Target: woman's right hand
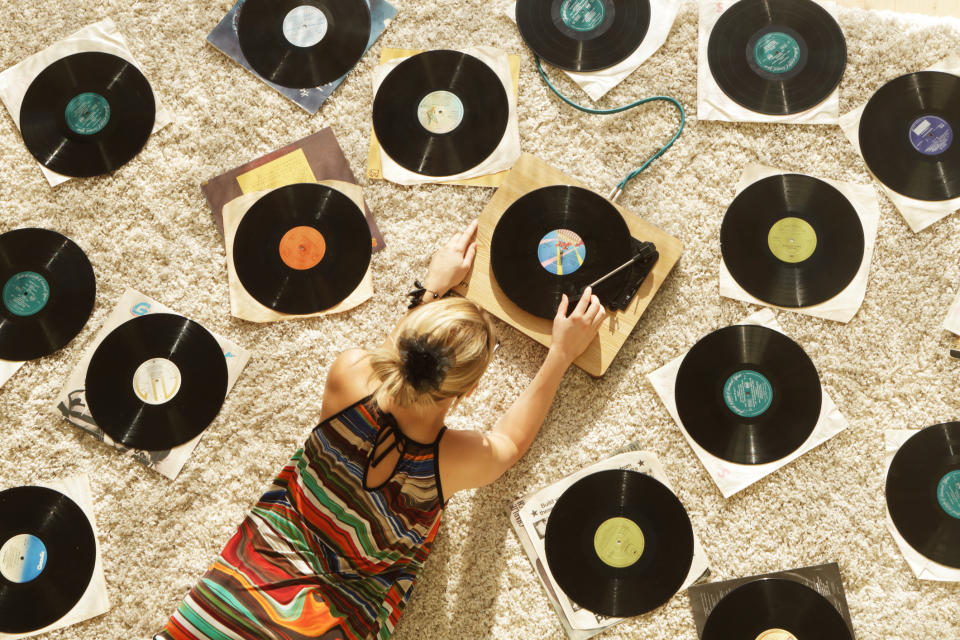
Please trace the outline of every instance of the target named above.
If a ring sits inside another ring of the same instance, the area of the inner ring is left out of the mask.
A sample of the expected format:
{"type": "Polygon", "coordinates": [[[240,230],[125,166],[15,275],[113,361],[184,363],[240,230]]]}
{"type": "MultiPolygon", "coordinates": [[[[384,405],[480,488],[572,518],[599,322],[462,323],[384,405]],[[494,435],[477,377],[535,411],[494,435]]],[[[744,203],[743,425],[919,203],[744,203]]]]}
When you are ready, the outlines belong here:
{"type": "Polygon", "coordinates": [[[596,336],[606,315],[606,311],[596,296],[592,294],[592,290],[589,286],[584,292],[572,313],[568,317],[567,313],[569,302],[568,297],[564,294],[558,307],[557,314],[554,318],[550,351],[561,357],[566,365],[571,364],[579,355],[583,353],[596,336]]]}

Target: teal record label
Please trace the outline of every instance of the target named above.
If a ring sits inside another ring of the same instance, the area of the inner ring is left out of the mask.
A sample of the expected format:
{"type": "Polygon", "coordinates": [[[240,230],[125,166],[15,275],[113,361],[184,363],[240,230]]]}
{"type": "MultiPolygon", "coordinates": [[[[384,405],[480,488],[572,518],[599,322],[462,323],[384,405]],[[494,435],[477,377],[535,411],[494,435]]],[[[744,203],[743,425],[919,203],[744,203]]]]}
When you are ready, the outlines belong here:
{"type": "Polygon", "coordinates": [[[5,284],[2,291],[2,301],[5,308],[11,313],[20,317],[26,317],[34,315],[42,310],[48,302],[50,297],[50,286],[46,279],[40,274],[30,271],[23,271],[11,277],[5,284]]]}
{"type": "Polygon", "coordinates": [[[110,120],[110,105],[106,98],[97,93],[87,92],[77,95],[68,102],[64,115],[67,126],[75,133],[82,135],[92,135],[98,133],[104,129],[110,120]]]}
{"type": "Polygon", "coordinates": [[[425,95],[418,104],[417,117],[422,127],[433,134],[446,134],[457,128],[463,120],[465,111],[463,103],[455,93],[444,90],[436,90],[425,95]]]}
{"type": "Polygon", "coordinates": [[[723,398],[726,405],[732,412],[741,417],[755,417],[761,415],[769,409],[773,400],[773,388],[768,379],[760,373],[749,369],[745,369],[732,374],[725,383],[723,389],[723,398]]]}
{"type": "Polygon", "coordinates": [[[960,520],[960,470],[954,470],[945,474],[938,483],[937,492],[937,500],[943,510],[950,516],[960,520]]]}
{"type": "Polygon", "coordinates": [[[46,566],[48,558],[46,546],[39,538],[29,534],[20,534],[8,539],[0,548],[0,574],[9,581],[15,583],[25,583],[36,579],[43,571],[46,566]]]}
{"type": "Polygon", "coordinates": [[[560,9],[561,19],[566,26],[578,32],[585,32],[594,30],[604,21],[605,9],[603,0],[563,0],[560,9]]]}
{"type": "Polygon", "coordinates": [[[796,39],[784,32],[772,31],[761,36],[754,45],[753,53],[755,62],[759,68],[769,73],[778,74],[787,73],[795,68],[801,57],[801,48],[796,39]]]}

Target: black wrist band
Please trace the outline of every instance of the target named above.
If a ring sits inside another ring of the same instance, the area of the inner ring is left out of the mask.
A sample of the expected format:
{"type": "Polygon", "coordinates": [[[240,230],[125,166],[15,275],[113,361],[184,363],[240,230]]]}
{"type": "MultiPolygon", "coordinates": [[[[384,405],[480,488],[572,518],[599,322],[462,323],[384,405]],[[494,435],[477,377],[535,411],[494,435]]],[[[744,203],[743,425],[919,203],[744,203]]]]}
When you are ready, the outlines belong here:
{"type": "MultiPolygon", "coordinates": [[[[413,309],[421,304],[424,296],[427,291],[419,281],[415,280],[414,285],[415,289],[409,292],[406,296],[410,297],[410,302],[407,309],[413,309]]],[[[434,300],[441,297],[438,293],[431,291],[434,300]]]]}

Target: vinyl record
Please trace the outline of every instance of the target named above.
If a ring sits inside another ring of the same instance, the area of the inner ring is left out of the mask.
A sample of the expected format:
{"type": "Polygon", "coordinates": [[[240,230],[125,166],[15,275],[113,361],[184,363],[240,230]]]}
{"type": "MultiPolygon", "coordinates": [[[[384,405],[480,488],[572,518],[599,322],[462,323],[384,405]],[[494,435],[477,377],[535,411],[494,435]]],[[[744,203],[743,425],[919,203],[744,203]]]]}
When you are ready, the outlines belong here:
{"type": "Polygon", "coordinates": [[[770,115],[786,115],[805,111],[824,101],[838,86],[846,66],[846,45],[844,36],[837,22],[823,7],[811,0],[739,0],[721,14],[711,31],[707,46],[707,57],[711,74],[719,87],[731,100],[752,111],[770,115]]]}
{"type": "Polygon", "coordinates": [[[737,464],[763,464],[783,458],[801,446],[812,433],[818,421],[822,399],[821,384],[814,364],[800,346],[778,331],[757,325],[733,325],[714,331],[697,342],[684,358],[679,368],[675,384],[675,396],[678,414],[684,428],[697,443],[712,455],[737,464]]]}
{"type": "MultiPolygon", "coordinates": [[[[584,288],[628,261],[632,256],[630,232],[621,214],[610,202],[591,191],[576,186],[554,185],[534,190],[520,197],[503,213],[494,230],[490,248],[492,270],[498,284],[505,294],[520,308],[538,317],[553,318],[564,292],[574,303],[584,288]]],[[[615,278],[610,278],[595,289],[595,293],[606,303],[605,296],[623,284],[615,278]]]]}
{"type": "Polygon", "coordinates": [[[339,191],[325,185],[302,183],[278,188],[259,199],[247,212],[237,228],[233,245],[234,267],[238,278],[247,292],[263,305],[280,313],[299,315],[315,313],[331,308],[347,298],[361,283],[368,269],[372,253],[372,237],[364,214],[351,199],[339,191]]]}
{"type": "Polygon", "coordinates": [[[86,374],[85,389],[87,405],[97,425],[114,441],[128,447],[150,451],[168,450],[192,440],[210,424],[219,412],[227,393],[228,377],[227,365],[220,344],[203,326],[180,315],[157,313],[131,319],[109,333],[93,354],[86,374]]]}
{"type": "Polygon", "coordinates": [[[960,569],[960,422],[951,422],[924,428],[908,439],[896,453],[888,470],[886,482],[886,498],[889,513],[897,529],[910,546],[929,559],[940,564],[960,569]]]}
{"type": "Polygon", "coordinates": [[[862,155],[871,172],[890,189],[907,197],[928,201],[943,201],[960,197],[960,143],[954,142],[954,133],[960,126],[960,77],[950,73],[931,71],[924,71],[900,76],[884,85],[868,101],[862,113],[858,133],[862,155]]]}
{"type": "Polygon", "coordinates": [[[680,590],[689,572],[694,553],[694,536],[690,520],[683,506],[671,490],[652,477],[635,471],[607,470],[590,474],[571,485],[556,502],[548,518],[544,540],[547,563],[554,578],[569,598],[588,610],[605,616],[626,617],[639,615],[661,606],[680,590]]]}
{"type": "Polygon", "coordinates": [[[401,62],[386,75],[375,94],[372,115],[374,131],[383,151],[398,164],[415,173],[428,176],[452,176],[473,168],[488,158],[497,148],[505,135],[509,118],[509,102],[505,86],[493,69],[479,59],[465,53],[447,50],[434,50],[415,55],[401,62]]]}
{"type": "Polygon", "coordinates": [[[11,361],[25,361],[51,354],[69,343],[84,327],[94,307],[96,286],[93,268],[83,250],[69,239],[54,231],[35,228],[23,228],[0,234],[0,359],[11,361]]]}
{"type": "Polygon", "coordinates": [[[55,490],[34,486],[23,486],[0,491],[0,634],[24,634],[49,626],[67,614],[83,596],[93,575],[96,561],[96,543],[93,529],[83,510],[70,498],[55,490]]]}
{"type": "Polygon", "coordinates": [[[519,0],[516,4],[516,20],[521,36],[534,53],[554,66],[573,71],[588,72],[610,67],[626,59],[639,47],[647,32],[651,16],[650,0],[519,0]]]}
{"type": "Polygon", "coordinates": [[[827,183],[809,176],[797,174],[782,174],[761,179],[744,189],[729,206],[721,226],[720,236],[723,261],[738,284],[756,298],[781,307],[807,307],[829,300],[847,287],[859,271],[864,253],[864,231],[859,217],[853,206],[841,192],[827,183]]]}
{"type": "Polygon", "coordinates": [[[351,70],[365,53],[371,32],[371,14],[366,0],[245,0],[238,11],[236,29],[242,53],[252,68],[265,79],[275,84],[292,88],[315,88],[341,78],[351,70]]]}
{"type": "Polygon", "coordinates": [[[112,172],[132,159],[144,146],[154,126],[156,109],[152,90],[146,78],[134,64],[120,57],[107,53],[91,51],[70,55],[53,62],[37,75],[24,94],[20,109],[20,127],[25,144],[30,152],[43,166],[59,174],[75,177],[88,177],[112,172]]]}
{"type": "Polygon", "coordinates": [[[804,639],[829,640],[853,640],[853,636],[843,617],[828,599],[813,589],[793,580],[778,578],[764,578],[747,582],[737,587],[722,598],[711,611],[704,625],[700,640],[791,640],[804,639]]]}

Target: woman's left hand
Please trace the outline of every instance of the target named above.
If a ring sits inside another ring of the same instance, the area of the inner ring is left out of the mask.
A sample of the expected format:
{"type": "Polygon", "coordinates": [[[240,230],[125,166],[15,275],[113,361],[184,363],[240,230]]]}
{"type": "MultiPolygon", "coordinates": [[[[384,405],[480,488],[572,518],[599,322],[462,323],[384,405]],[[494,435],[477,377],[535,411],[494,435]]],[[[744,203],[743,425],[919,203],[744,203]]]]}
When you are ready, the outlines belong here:
{"type": "Polygon", "coordinates": [[[453,237],[436,252],[431,260],[427,275],[423,285],[426,290],[439,296],[444,295],[448,291],[462,282],[470,271],[475,257],[477,245],[476,239],[479,220],[475,220],[465,231],[453,237]]]}

